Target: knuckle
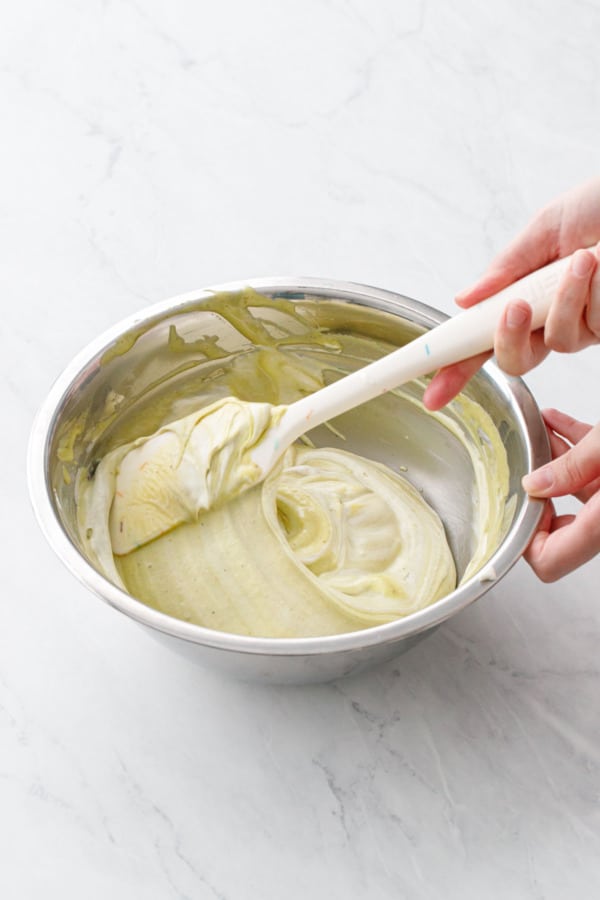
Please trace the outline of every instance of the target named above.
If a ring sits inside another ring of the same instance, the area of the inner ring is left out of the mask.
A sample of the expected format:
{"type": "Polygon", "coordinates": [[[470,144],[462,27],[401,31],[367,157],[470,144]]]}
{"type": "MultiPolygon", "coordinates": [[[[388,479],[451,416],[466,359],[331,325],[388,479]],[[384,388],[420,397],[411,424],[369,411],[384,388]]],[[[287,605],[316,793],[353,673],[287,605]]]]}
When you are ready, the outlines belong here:
{"type": "Polygon", "coordinates": [[[572,433],[579,426],[582,424],[576,419],[572,416],[564,413],[564,428],[572,433]]]}
{"type": "Polygon", "coordinates": [[[565,321],[561,319],[548,321],[544,330],[544,343],[547,349],[559,353],[570,353],[576,351],[579,346],[579,318],[575,321],[565,321]]]}
{"type": "Polygon", "coordinates": [[[592,339],[597,342],[600,341],[600,281],[595,291],[593,291],[588,303],[585,316],[585,320],[587,327],[591,333],[592,339]]]}
{"type": "Polygon", "coordinates": [[[556,242],[559,235],[555,235],[557,220],[557,216],[555,204],[547,204],[537,211],[530,221],[530,227],[538,233],[550,233],[556,242]]]}
{"type": "Polygon", "coordinates": [[[499,354],[497,357],[497,361],[499,366],[505,374],[512,376],[520,376],[524,374],[528,371],[528,368],[524,361],[520,358],[509,354],[499,354]]]}
{"type": "Polygon", "coordinates": [[[558,459],[557,463],[558,473],[560,479],[568,484],[581,484],[584,480],[584,473],[580,462],[576,454],[571,450],[558,459]]]}
{"type": "Polygon", "coordinates": [[[551,583],[559,579],[560,574],[557,570],[553,556],[546,551],[546,542],[548,535],[538,534],[524,555],[525,559],[538,578],[544,583],[551,583]]]}
{"type": "Polygon", "coordinates": [[[593,318],[588,316],[586,320],[587,327],[590,333],[590,343],[600,343],[600,310],[597,315],[593,318]]]}
{"type": "Polygon", "coordinates": [[[545,344],[548,349],[558,353],[568,353],[573,352],[576,348],[576,342],[566,334],[561,335],[551,334],[545,336],[545,344]]]}
{"type": "Polygon", "coordinates": [[[532,567],[538,577],[543,583],[548,584],[558,581],[561,575],[552,568],[551,563],[549,567],[539,563],[532,565],[532,567]]]}
{"type": "Polygon", "coordinates": [[[519,345],[511,344],[510,340],[505,339],[499,336],[496,341],[495,352],[496,360],[499,367],[507,374],[513,376],[520,376],[526,373],[530,367],[528,364],[528,353],[522,349],[519,345]]]}

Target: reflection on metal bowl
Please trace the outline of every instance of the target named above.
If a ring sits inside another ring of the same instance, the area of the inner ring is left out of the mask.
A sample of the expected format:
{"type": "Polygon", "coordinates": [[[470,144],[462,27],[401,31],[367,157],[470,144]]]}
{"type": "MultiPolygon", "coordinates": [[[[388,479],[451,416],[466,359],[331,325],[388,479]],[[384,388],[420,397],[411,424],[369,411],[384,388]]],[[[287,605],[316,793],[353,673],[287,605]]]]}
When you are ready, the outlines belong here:
{"type": "MultiPolygon", "coordinates": [[[[346,335],[386,353],[442,321],[445,315],[401,295],[356,284],[313,279],[270,278],[209,288],[155,305],[115,326],[80,353],[60,376],[38,414],[31,435],[28,464],[31,497],[41,527],[60,558],[91,591],[144,626],[179,653],[242,678],[285,684],[331,680],[391,658],[412,646],[436,626],[484,594],[521,557],[540,520],[542,505],[523,494],[520,485],[522,475],[549,460],[548,440],[538,408],[522,380],[505,377],[491,362],[472,380],[465,393],[491,415],[504,445],[510,472],[506,528],[486,565],[444,598],[415,613],[389,623],[344,634],[304,638],[264,638],[224,633],[181,620],[149,607],[108,581],[87,558],[77,526],[77,471],[93,469],[95,461],[115,445],[155,430],[177,409],[184,414],[209,383],[215,385],[230,362],[249,351],[249,335],[225,329],[222,319],[210,306],[216,291],[236,296],[248,286],[280,304],[283,317],[293,305],[324,338],[318,353],[331,355],[339,375],[366,362],[344,351],[344,339],[334,351],[328,344],[328,334],[346,335]],[[215,339],[221,352],[211,352],[215,339]]],[[[323,429],[310,434],[316,445],[335,444],[398,468],[400,459],[410,478],[442,517],[460,579],[469,561],[473,527],[473,467],[461,443],[420,407],[400,394],[389,394],[341,418],[342,437],[323,429]]],[[[277,331],[277,315],[271,311],[262,324],[277,331]]],[[[267,384],[259,396],[244,399],[270,400],[267,384]]],[[[422,384],[409,387],[418,397],[422,384]]]]}

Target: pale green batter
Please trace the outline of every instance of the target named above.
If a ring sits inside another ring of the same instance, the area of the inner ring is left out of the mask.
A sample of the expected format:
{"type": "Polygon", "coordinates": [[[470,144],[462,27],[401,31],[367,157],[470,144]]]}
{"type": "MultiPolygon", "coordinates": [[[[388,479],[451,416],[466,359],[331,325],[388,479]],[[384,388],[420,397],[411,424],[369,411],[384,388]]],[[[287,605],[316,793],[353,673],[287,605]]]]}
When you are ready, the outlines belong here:
{"type": "MultiPolygon", "coordinates": [[[[315,358],[301,360],[284,349],[298,337],[271,333],[261,324],[260,349],[237,358],[205,391],[204,405],[226,388],[245,400],[230,395],[172,420],[152,433],[117,446],[102,458],[92,477],[80,478],[78,500],[79,530],[90,558],[110,579],[146,603],[173,616],[211,628],[264,637],[298,637],[342,633],[387,622],[419,610],[454,590],[457,572],[440,518],[404,476],[379,463],[340,449],[293,446],[262,485],[247,453],[287,402],[321,386],[330,367],[315,358]],[[246,402],[258,384],[272,402],[246,402]]],[[[460,423],[443,413],[432,414],[467,447],[473,467],[475,548],[463,579],[480,569],[498,543],[504,528],[508,478],[505,450],[493,422],[477,403],[460,397],[460,423]]],[[[218,312],[248,332],[252,316],[229,300],[218,312]]],[[[172,330],[169,336],[170,350],[181,353],[182,341],[172,330]]],[[[218,342],[202,339],[215,358],[221,353],[218,342]]],[[[318,334],[316,345],[327,343],[327,336],[318,334]]]]}

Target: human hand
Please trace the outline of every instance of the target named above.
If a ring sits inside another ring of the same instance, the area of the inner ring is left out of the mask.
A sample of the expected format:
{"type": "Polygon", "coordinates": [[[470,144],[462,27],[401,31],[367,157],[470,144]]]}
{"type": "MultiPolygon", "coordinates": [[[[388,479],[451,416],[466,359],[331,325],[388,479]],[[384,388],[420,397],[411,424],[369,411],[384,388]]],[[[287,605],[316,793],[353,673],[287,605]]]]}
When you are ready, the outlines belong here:
{"type": "Polygon", "coordinates": [[[600,550],[600,423],[593,427],[555,410],[544,410],[543,415],[550,441],[553,461],[531,473],[523,479],[523,487],[532,496],[547,499],[539,529],[525,552],[524,557],[541,580],[545,582],[555,581],[593,558],[600,550]],[[551,498],[573,494],[583,505],[576,515],[557,515],[551,498]]]}
{"type": "MultiPolygon", "coordinates": [[[[532,271],[573,252],[573,259],[559,286],[544,328],[531,332],[531,307],[524,301],[516,300],[507,305],[496,332],[494,350],[498,364],[507,374],[521,375],[538,365],[550,351],[573,352],[600,341],[600,244],[592,250],[586,248],[600,240],[600,177],[563,195],[539,212],[519,236],[493,261],[485,274],[473,287],[457,296],[456,302],[465,309],[472,306],[532,271]]],[[[424,395],[424,403],[428,409],[439,409],[453,398],[492,354],[485,353],[440,370],[431,381],[424,395]]]]}

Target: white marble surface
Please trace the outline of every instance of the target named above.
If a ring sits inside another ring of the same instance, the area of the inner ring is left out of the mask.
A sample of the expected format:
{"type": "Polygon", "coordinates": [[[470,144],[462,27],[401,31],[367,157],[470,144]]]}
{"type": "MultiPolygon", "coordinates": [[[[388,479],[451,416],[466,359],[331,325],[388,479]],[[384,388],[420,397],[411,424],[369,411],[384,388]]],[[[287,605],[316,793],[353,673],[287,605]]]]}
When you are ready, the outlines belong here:
{"type": "MultiPolygon", "coordinates": [[[[0,41],[0,284],[2,292],[0,387],[4,423],[0,531],[3,583],[0,611],[0,895],[7,899],[273,900],[311,898],[556,899],[600,896],[600,558],[551,587],[540,584],[523,561],[487,596],[397,662],[337,684],[295,689],[234,684],[168,653],[135,625],[95,599],[69,575],[47,546],[30,512],[23,466],[32,414],[63,365],[99,331],[148,303],[207,284],[265,274],[308,274],[350,279],[393,288],[451,312],[453,297],[546,199],[599,170],[600,5],[595,0],[484,4],[469,0],[308,0],[302,3],[183,0],[27,0],[4,7],[0,41]]],[[[557,405],[587,421],[597,421],[600,354],[593,349],[577,357],[553,358],[528,378],[541,405],[557,405]]]]}

